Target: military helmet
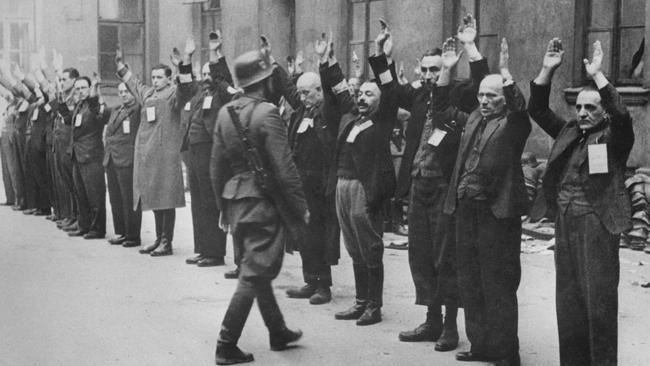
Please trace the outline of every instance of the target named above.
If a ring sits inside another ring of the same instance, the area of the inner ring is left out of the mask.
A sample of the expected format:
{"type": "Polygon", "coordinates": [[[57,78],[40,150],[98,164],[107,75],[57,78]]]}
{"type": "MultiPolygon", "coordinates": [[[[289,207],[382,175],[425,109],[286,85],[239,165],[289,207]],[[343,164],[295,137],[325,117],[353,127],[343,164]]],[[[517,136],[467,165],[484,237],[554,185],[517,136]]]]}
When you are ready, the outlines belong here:
{"type": "Polygon", "coordinates": [[[236,82],[236,86],[240,88],[244,88],[259,82],[271,76],[275,67],[269,62],[268,58],[263,55],[261,51],[257,50],[249,51],[237,57],[234,62],[234,66],[236,82]]]}

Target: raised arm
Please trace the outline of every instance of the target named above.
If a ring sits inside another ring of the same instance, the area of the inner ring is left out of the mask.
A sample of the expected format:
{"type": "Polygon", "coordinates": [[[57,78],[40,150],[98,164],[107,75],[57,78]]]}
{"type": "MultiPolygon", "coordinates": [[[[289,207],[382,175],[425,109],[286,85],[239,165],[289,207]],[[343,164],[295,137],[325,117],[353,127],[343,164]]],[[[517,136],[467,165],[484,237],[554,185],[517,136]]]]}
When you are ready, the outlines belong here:
{"type": "Polygon", "coordinates": [[[116,51],[115,61],[117,68],[117,74],[120,79],[124,82],[130,92],[134,97],[136,102],[141,106],[144,106],[144,97],[151,89],[151,87],[144,85],[141,81],[134,77],[132,73],[129,69],[127,65],[123,61],[123,55],[122,51],[119,46],[116,51]]]}
{"type": "Polygon", "coordinates": [[[603,50],[600,41],[595,41],[593,45],[593,54],[591,62],[586,59],[583,60],[586,72],[589,77],[594,80],[601,97],[601,103],[609,118],[613,142],[610,148],[624,164],[634,143],[634,134],[631,115],[628,111],[615,87],[609,82],[602,71],[603,50]]]}
{"type": "Polygon", "coordinates": [[[558,136],[566,121],[551,110],[549,104],[552,77],[557,69],[562,63],[564,52],[560,38],[553,38],[548,44],[539,75],[530,83],[531,94],[528,107],[528,112],[530,117],[548,134],[554,139],[558,136]]]}

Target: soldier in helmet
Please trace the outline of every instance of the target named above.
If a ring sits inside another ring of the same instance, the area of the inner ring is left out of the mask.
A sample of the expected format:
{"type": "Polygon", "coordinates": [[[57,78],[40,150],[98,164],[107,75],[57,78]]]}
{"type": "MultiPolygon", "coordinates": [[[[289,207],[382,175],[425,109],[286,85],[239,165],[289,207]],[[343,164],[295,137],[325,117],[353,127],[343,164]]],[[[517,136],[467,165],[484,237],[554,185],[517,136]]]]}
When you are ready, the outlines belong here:
{"type": "Polygon", "coordinates": [[[226,105],[219,112],[214,131],[210,173],[221,216],[220,225],[224,231],[230,231],[234,243],[241,255],[239,282],[223,320],[216,349],[216,364],[231,364],[253,361],[253,355],[242,351],[236,346],[253,303],[256,298],[261,314],[269,331],[271,350],[277,351],[285,349],[289,343],[295,342],[302,336],[302,332],[288,329],[273,293],[271,282],[280,271],[289,226],[284,218],[289,215],[307,223],[310,218],[301,182],[289,148],[285,125],[276,106],[281,92],[274,82],[274,67],[268,56],[268,49],[246,52],[236,59],[234,68],[237,84],[244,92],[242,96],[226,105]],[[257,155],[264,164],[266,172],[274,178],[277,184],[272,196],[267,194],[253,171],[249,160],[252,155],[257,155]],[[280,198],[286,203],[284,213],[277,203],[280,198]],[[246,136],[247,142],[243,140],[241,133],[246,136]]]}

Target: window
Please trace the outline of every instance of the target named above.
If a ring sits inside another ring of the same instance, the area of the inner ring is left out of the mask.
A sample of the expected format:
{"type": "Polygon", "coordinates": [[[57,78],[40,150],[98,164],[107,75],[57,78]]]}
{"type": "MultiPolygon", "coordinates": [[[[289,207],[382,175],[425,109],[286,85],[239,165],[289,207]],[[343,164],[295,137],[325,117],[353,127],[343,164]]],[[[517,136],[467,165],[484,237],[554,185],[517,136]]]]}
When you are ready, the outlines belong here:
{"type": "Polygon", "coordinates": [[[350,0],[349,5],[349,18],[350,40],[348,44],[349,50],[348,68],[350,77],[354,76],[350,70],[353,70],[352,59],[353,52],[359,58],[362,68],[362,77],[367,80],[369,73],[367,63],[368,55],[373,52],[374,38],[380,31],[380,25],[378,21],[379,18],[385,18],[385,7],[386,5],[384,0],[350,0]]]}
{"type": "MultiPolygon", "coordinates": [[[[584,53],[582,58],[590,58],[592,53],[592,45],[596,40],[600,40],[606,57],[603,61],[603,71],[612,82],[619,84],[640,84],[642,75],[639,71],[639,62],[642,58],[645,32],[645,0],[590,0],[586,12],[583,16],[585,20],[584,37],[584,53]]],[[[581,78],[584,82],[585,75],[583,70],[581,78]]]]}
{"type": "Polygon", "coordinates": [[[210,0],[202,4],[201,9],[201,33],[199,39],[201,40],[200,59],[203,64],[209,60],[209,51],[207,34],[213,31],[221,29],[221,13],[220,0],[210,0]]]}
{"type": "Polygon", "coordinates": [[[144,74],[145,51],[144,30],[144,0],[99,0],[98,6],[99,30],[98,34],[99,56],[99,73],[103,81],[117,82],[116,69],[114,62],[115,52],[118,45],[122,48],[125,63],[128,64],[135,76],[142,79],[144,74]]]}
{"type": "Polygon", "coordinates": [[[33,1],[23,1],[19,2],[0,3],[0,58],[10,63],[14,63],[19,65],[25,70],[30,69],[30,59],[31,53],[35,51],[34,44],[34,19],[34,5],[33,1]]]}

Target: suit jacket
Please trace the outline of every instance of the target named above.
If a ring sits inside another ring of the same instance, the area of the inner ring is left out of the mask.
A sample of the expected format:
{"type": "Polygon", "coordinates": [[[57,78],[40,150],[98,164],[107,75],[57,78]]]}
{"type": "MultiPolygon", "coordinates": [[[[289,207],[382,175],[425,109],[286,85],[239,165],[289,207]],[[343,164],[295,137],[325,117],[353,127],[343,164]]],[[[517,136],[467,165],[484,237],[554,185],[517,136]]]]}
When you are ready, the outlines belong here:
{"type": "Polygon", "coordinates": [[[286,214],[301,220],[307,210],[307,206],[299,174],[294,163],[288,143],[285,124],[280,117],[278,108],[274,105],[245,95],[228,103],[220,110],[214,131],[214,140],[210,166],[210,173],[220,212],[226,210],[228,201],[249,198],[267,199],[266,195],[257,184],[246,157],[245,148],[227,110],[227,106],[234,106],[238,112],[242,126],[247,129],[248,138],[257,149],[263,160],[265,166],[278,182],[279,191],[274,193],[278,195],[289,205],[289,210],[286,214]]]}
{"type": "MultiPolygon", "coordinates": [[[[586,183],[583,188],[587,199],[598,217],[609,232],[613,234],[619,234],[631,228],[631,208],[630,199],[624,184],[626,163],[634,141],[634,134],[631,117],[614,86],[609,85],[599,90],[602,105],[610,117],[605,125],[595,127],[587,136],[586,144],[606,144],[608,172],[603,174],[590,174],[586,155],[580,169],[580,175],[586,183]]],[[[546,199],[546,205],[551,209],[557,209],[558,185],[571,153],[569,146],[582,135],[576,120],[566,121],[555,114],[549,107],[550,85],[540,86],[531,81],[531,95],[529,107],[530,117],[547,133],[555,139],[543,179],[542,189],[546,199]]],[[[533,209],[534,217],[546,213],[536,204],[533,209]]]]}
{"type": "Polygon", "coordinates": [[[105,152],[102,166],[107,167],[110,160],[117,167],[133,167],[135,138],[140,124],[140,106],[135,102],[127,106],[122,105],[114,109],[111,114],[106,127],[105,140],[105,152]],[[124,122],[127,118],[129,122],[128,130],[125,133],[124,122]]]}
{"type": "MultiPolygon", "coordinates": [[[[411,183],[411,174],[413,167],[413,162],[420,145],[424,125],[427,119],[427,110],[431,101],[434,111],[445,110],[451,102],[450,94],[462,94],[464,106],[454,100],[454,105],[460,110],[469,113],[476,108],[477,102],[476,94],[481,80],[489,73],[487,60],[484,58],[478,61],[470,63],[471,77],[470,82],[458,82],[448,86],[440,87],[435,86],[431,91],[431,97],[428,89],[423,87],[415,89],[410,84],[400,85],[396,89],[399,107],[410,112],[411,116],[405,134],[405,148],[397,178],[396,197],[402,198],[407,197],[411,183]],[[468,88],[467,92],[461,91],[468,88]]],[[[446,180],[449,181],[453,170],[459,144],[460,135],[464,126],[453,114],[438,114],[433,117],[434,127],[445,129],[448,133],[436,149],[437,158],[446,180]],[[457,128],[451,129],[444,127],[454,120],[457,128]]]]}
{"type": "MultiPolygon", "coordinates": [[[[486,174],[488,202],[495,217],[500,219],[518,217],[526,213],[527,199],[520,159],[526,140],[532,128],[525,107],[525,101],[515,83],[504,87],[504,95],[506,99],[506,108],[502,114],[491,117],[483,132],[482,138],[479,147],[479,160],[477,169],[486,174]]],[[[482,118],[478,109],[469,115],[461,139],[460,144],[445,203],[444,212],[451,215],[455,212],[457,204],[457,188],[469,151],[472,147],[471,140],[482,118]]]]}
{"type": "MultiPolygon", "coordinates": [[[[65,123],[72,124],[72,138],[68,150],[75,161],[79,163],[101,162],[104,155],[102,136],[103,130],[107,117],[106,111],[102,111],[100,106],[98,96],[93,97],[89,97],[76,105],[72,113],[68,113],[65,123]],[[80,117],[81,125],[77,125],[80,117]]],[[[62,104],[59,110],[62,113],[69,111],[66,105],[62,104]]]]}

